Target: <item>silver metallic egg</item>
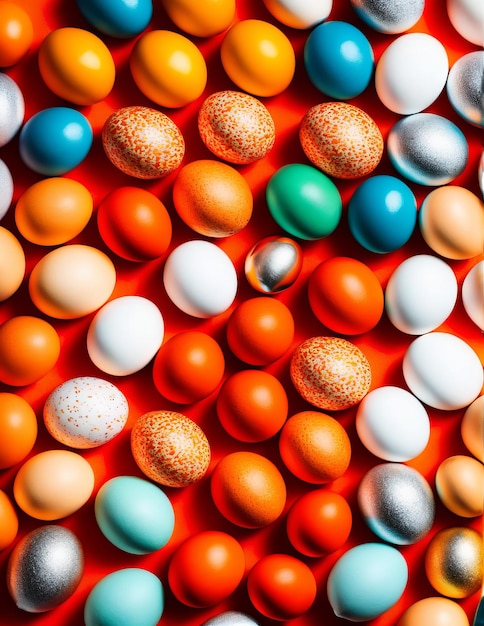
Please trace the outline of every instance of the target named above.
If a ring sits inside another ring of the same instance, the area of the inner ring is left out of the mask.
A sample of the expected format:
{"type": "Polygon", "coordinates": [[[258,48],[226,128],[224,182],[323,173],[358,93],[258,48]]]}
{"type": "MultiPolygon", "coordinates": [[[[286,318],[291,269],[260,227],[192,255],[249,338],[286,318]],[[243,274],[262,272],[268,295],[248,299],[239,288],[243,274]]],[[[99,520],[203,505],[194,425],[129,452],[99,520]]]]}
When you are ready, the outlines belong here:
{"type": "Polygon", "coordinates": [[[484,49],[466,54],[457,60],[452,66],[449,72],[446,85],[447,95],[450,103],[455,110],[463,119],[472,124],[480,127],[484,127],[484,106],[483,91],[484,69],[484,49]]]}
{"type": "Polygon", "coordinates": [[[403,464],[390,462],[376,465],[366,473],[359,486],[357,495],[359,508],[368,526],[378,537],[393,544],[402,545],[409,545],[415,543],[425,537],[432,528],[435,517],[435,502],[432,490],[425,478],[415,469],[403,464]]]}
{"type": "Polygon", "coordinates": [[[418,113],[401,118],[391,129],[387,139],[387,149],[391,163],[400,174],[411,181],[425,186],[439,186],[449,183],[462,173],[468,163],[469,148],[464,134],[454,123],[442,116],[430,113],[418,113]]]}
{"type": "Polygon", "coordinates": [[[0,73],[0,147],[5,145],[16,135],[23,123],[25,112],[25,104],[23,95],[18,85],[11,77],[4,73],[0,73]]]}
{"type": "Polygon", "coordinates": [[[357,15],[368,25],[376,31],[389,34],[403,33],[409,29],[418,22],[423,13],[425,0],[351,0],[351,3],[357,15]]]}
{"type": "Polygon", "coordinates": [[[48,611],[58,606],[72,595],[80,583],[84,568],[84,554],[79,540],[71,530],[59,525],[47,525],[35,529],[26,535],[15,545],[9,558],[7,569],[7,584],[8,590],[17,607],[29,613],[38,613],[48,611]]]}
{"type": "Polygon", "coordinates": [[[303,256],[301,248],[298,243],[287,237],[270,236],[263,239],[253,246],[245,258],[245,274],[250,285],[259,292],[268,293],[276,293],[286,289],[294,283],[300,274],[303,256]]]}
{"type": "Polygon", "coordinates": [[[204,622],[201,626],[258,626],[258,622],[253,619],[247,615],[243,613],[235,611],[227,611],[216,616],[204,622]]]}
{"type": "Polygon", "coordinates": [[[13,198],[14,186],[12,176],[8,167],[3,160],[0,159],[0,220],[4,217],[10,207],[13,198]]]}

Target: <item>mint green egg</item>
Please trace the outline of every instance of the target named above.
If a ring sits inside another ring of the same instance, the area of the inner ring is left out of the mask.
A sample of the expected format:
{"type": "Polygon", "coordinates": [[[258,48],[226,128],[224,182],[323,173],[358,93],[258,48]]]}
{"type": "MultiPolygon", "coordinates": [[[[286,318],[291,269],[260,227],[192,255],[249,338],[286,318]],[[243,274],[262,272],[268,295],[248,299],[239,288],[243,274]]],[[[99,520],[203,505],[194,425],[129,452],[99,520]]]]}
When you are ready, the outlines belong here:
{"type": "Polygon", "coordinates": [[[306,164],[293,163],[283,166],[274,173],[269,180],[266,189],[266,199],[269,210],[273,218],[282,229],[294,237],[305,240],[314,240],[321,239],[331,234],[339,224],[342,213],[342,201],[340,193],[334,182],[322,172],[314,167],[306,164]]]}

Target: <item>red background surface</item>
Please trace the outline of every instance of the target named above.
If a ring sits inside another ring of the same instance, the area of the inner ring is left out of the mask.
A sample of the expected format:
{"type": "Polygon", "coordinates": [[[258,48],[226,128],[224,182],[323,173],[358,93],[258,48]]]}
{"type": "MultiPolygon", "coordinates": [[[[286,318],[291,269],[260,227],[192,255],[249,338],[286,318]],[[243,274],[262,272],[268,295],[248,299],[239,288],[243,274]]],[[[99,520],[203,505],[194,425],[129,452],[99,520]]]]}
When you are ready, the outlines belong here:
{"type": "MultiPolygon", "coordinates": [[[[145,567],[159,576],[166,590],[166,605],[161,624],[198,626],[210,617],[230,609],[248,612],[263,625],[274,623],[257,614],[248,599],[244,579],[236,592],[221,605],[201,610],[184,607],[173,596],[167,584],[167,568],[172,551],[188,535],[203,529],[226,530],[243,543],[248,569],[264,554],[282,552],[299,556],[290,546],[285,533],[285,513],[296,497],[310,487],[288,473],[278,455],[277,436],[261,444],[241,444],[227,435],[219,424],[215,410],[216,393],[194,405],[181,407],[165,400],[154,387],[150,365],[137,373],[120,379],[98,371],[88,357],[85,338],[92,315],[71,322],[49,320],[58,331],[63,346],[56,368],[35,384],[20,388],[0,386],[0,390],[17,392],[30,402],[39,417],[39,435],[32,453],[63,447],[46,432],[41,418],[43,403],[51,390],[66,379],[89,374],[113,381],[129,399],[130,415],[126,428],[117,438],[100,448],[81,452],[92,465],[96,479],[95,491],[81,511],[59,522],[75,532],[85,549],[86,569],[79,587],[70,599],[50,613],[34,615],[16,609],[5,585],[6,565],[13,545],[0,553],[0,623],[42,626],[53,624],[83,625],[83,606],[90,589],[103,576],[122,567],[145,567]],[[176,523],[174,535],[166,547],[146,558],[127,554],[108,543],[96,525],[93,505],[96,492],[107,479],[124,474],[142,476],[131,455],[129,443],[130,428],[138,415],[157,409],[180,410],[200,424],[211,442],[212,460],[208,475],[199,483],[183,490],[165,489],[175,508],[176,523]],[[249,448],[275,461],[286,481],[289,496],[284,514],[273,525],[256,531],[240,529],[223,519],[211,500],[209,485],[210,470],[226,452],[249,448]]],[[[243,261],[251,246],[266,235],[284,234],[270,216],[265,201],[265,184],[273,172],[288,162],[308,163],[298,141],[298,122],[310,106],[329,100],[311,85],[304,70],[303,49],[309,31],[289,29],[274,20],[259,0],[239,0],[236,20],[253,17],[272,22],[291,38],[297,58],[296,74],[289,88],[280,95],[263,100],[276,122],[276,144],[267,159],[239,168],[252,188],[255,203],[253,216],[248,226],[238,234],[217,242],[231,257],[239,272],[238,296],[229,311],[208,321],[192,318],[179,311],[167,297],[161,280],[165,257],[143,264],[120,260],[102,243],[94,218],[73,242],[90,244],[106,252],[116,264],[117,282],[112,298],[130,294],[146,296],[158,305],[165,319],[165,340],[182,329],[200,329],[213,335],[225,351],[227,375],[247,366],[232,356],[225,339],[225,324],[230,313],[241,300],[258,295],[248,284],[243,273],[243,261]]],[[[304,261],[300,277],[291,288],[277,296],[292,309],[296,324],[294,343],[286,355],[265,369],[281,378],[290,399],[289,414],[311,408],[296,393],[287,374],[291,350],[304,338],[331,333],[313,316],[307,301],[307,280],[313,268],[322,260],[336,254],[358,258],[374,270],[384,288],[393,269],[405,258],[418,253],[432,253],[416,229],[410,241],[400,250],[383,256],[367,252],[354,241],[348,229],[345,212],[348,199],[361,180],[335,181],[345,202],[342,221],[334,233],[322,241],[302,242],[304,261]]],[[[117,68],[115,88],[104,102],[79,109],[89,118],[96,138],[86,161],[66,175],[84,183],[93,195],[95,208],[109,191],[121,185],[137,185],[155,192],[170,210],[174,230],[171,246],[200,237],[179,220],[171,201],[172,176],[158,181],[138,181],[118,172],[105,157],[99,135],[104,121],[113,110],[126,105],[154,106],[135,86],[127,63],[135,39],[116,40],[101,36],[111,49],[117,68]]],[[[328,487],[345,495],[353,509],[353,529],[346,545],[337,552],[320,559],[301,558],[311,566],[318,583],[318,596],[310,612],[290,622],[291,626],[336,626],[345,622],[335,617],[326,597],[326,577],[337,558],[352,545],[377,539],[366,526],[356,506],[356,488],[365,471],[381,461],[364,449],[355,432],[354,421],[356,407],[337,414],[352,439],[352,462],[346,474],[328,487]]],[[[60,26],[74,26],[90,29],[73,2],[17,0],[28,11],[34,24],[34,41],[28,56],[6,72],[20,85],[26,101],[26,120],[42,108],[67,104],[48,90],[38,73],[37,48],[47,33],[60,26]]],[[[405,387],[401,369],[402,357],[412,338],[395,329],[384,315],[374,331],[350,339],[365,352],[373,372],[372,389],[387,383],[405,387]]],[[[371,622],[371,626],[393,626],[407,606],[421,598],[436,594],[426,579],[423,563],[427,543],[441,527],[467,525],[482,529],[482,519],[461,519],[448,511],[436,497],[437,515],[431,534],[417,544],[400,548],[409,565],[409,583],[402,597],[391,611],[371,622]]],[[[208,63],[208,84],[201,98],[185,108],[166,111],[182,130],[187,144],[185,161],[212,157],[199,138],[196,122],[197,111],[203,99],[212,92],[235,87],[224,73],[218,53],[223,34],[197,42],[208,63]]],[[[464,411],[441,412],[429,409],[432,429],[429,444],[422,455],[408,463],[422,472],[433,487],[438,464],[448,456],[467,452],[460,437],[460,420],[464,411]]],[[[448,20],[444,0],[427,0],[423,18],[410,30],[433,33],[446,46],[450,64],[464,54],[477,49],[456,32],[448,20]]],[[[480,131],[461,119],[451,107],[444,91],[428,111],[438,113],[455,122],[468,138],[470,153],[466,170],[453,182],[479,194],[477,171],[482,148],[480,131]]],[[[20,313],[42,316],[28,298],[27,279],[34,264],[51,249],[28,243],[16,230],[12,207],[1,223],[18,235],[27,257],[26,279],[17,293],[0,305],[0,322],[20,313]]],[[[440,330],[446,330],[466,339],[484,362],[484,343],[481,331],[466,315],[459,295],[455,310],[440,330]]],[[[13,204],[26,188],[41,178],[24,165],[19,156],[18,136],[0,151],[14,178],[15,192],[13,204]]],[[[335,2],[329,19],[350,21],[364,32],[373,46],[376,61],[394,36],[380,34],[366,27],[354,14],[348,0],[335,2]]],[[[384,137],[400,116],[385,109],[377,98],[372,82],[364,94],[350,101],[368,112],[378,124],[384,137]]],[[[150,29],[177,29],[156,0],[150,29]]],[[[0,472],[0,487],[11,496],[17,466],[0,472]]],[[[42,523],[19,511],[19,538],[42,523]]],[[[460,262],[450,261],[460,283],[478,258],[460,262]]],[[[480,595],[475,594],[460,602],[471,620],[480,595]]],[[[385,154],[374,174],[396,174],[385,154]]],[[[410,184],[420,204],[431,188],[410,184]]]]}

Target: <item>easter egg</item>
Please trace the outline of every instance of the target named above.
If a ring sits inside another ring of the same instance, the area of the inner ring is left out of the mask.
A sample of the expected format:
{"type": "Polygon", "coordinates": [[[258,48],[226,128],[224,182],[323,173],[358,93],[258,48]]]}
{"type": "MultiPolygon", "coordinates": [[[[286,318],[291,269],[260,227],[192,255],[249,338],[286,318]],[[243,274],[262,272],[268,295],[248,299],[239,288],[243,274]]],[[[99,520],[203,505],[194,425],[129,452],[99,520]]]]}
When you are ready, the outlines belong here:
{"type": "Polygon", "coordinates": [[[2,104],[2,110],[0,114],[0,148],[9,143],[21,128],[24,121],[25,109],[25,103],[23,93],[15,80],[5,73],[0,73],[0,96],[2,104]]]}
{"type": "Polygon", "coordinates": [[[446,508],[456,515],[466,518],[471,518],[481,516],[484,510],[482,495],[484,488],[484,465],[474,457],[458,454],[446,458],[439,463],[435,478],[435,485],[438,496],[446,508]]]}
{"type": "Polygon", "coordinates": [[[352,7],[359,18],[376,31],[387,34],[395,34],[404,32],[408,30],[418,22],[423,13],[425,4],[424,0],[396,0],[390,4],[384,0],[350,0],[352,7]]]}
{"type": "Polygon", "coordinates": [[[131,38],[141,33],[149,24],[151,20],[153,12],[152,0],[136,0],[134,3],[127,0],[110,0],[107,2],[104,0],[77,0],[76,4],[83,16],[94,28],[103,33],[112,37],[123,38],[131,38]]]}
{"type": "Polygon", "coordinates": [[[245,259],[244,269],[246,277],[249,283],[256,291],[267,294],[277,293],[291,287],[299,276],[302,268],[303,256],[301,246],[295,241],[287,237],[268,236],[257,242],[248,252],[245,259]]]}
{"type": "Polygon", "coordinates": [[[275,124],[270,112],[260,100],[248,94],[230,90],[213,93],[204,100],[199,110],[197,123],[201,139],[207,148],[219,158],[234,164],[248,164],[260,160],[269,153],[275,143],[275,124]]]}
{"type": "Polygon", "coordinates": [[[302,119],[299,130],[299,137],[302,148],[308,159],[317,167],[330,176],[343,179],[353,179],[362,177],[371,173],[378,165],[382,157],[384,144],[382,135],[376,123],[365,111],[354,105],[344,102],[326,102],[312,106],[307,110],[302,119]]]}
{"type": "Polygon", "coordinates": [[[331,12],[333,3],[332,0],[323,0],[316,4],[310,0],[263,0],[265,6],[272,16],[280,22],[285,25],[295,29],[305,30],[313,27],[327,19],[331,12]]]}
{"type": "Polygon", "coordinates": [[[484,45],[484,40],[481,25],[481,7],[478,0],[447,0],[446,5],[447,15],[456,32],[467,41],[481,47],[484,45]]]}
{"type": "Polygon", "coordinates": [[[397,626],[413,626],[416,624],[423,624],[430,623],[437,626],[469,626],[469,620],[463,608],[456,602],[448,598],[436,596],[423,598],[410,605],[404,612],[398,621],[397,626]]]}
{"type": "Polygon", "coordinates": [[[224,611],[204,622],[202,626],[260,626],[253,618],[246,614],[238,611],[224,611]]]}
{"type": "Polygon", "coordinates": [[[181,488],[198,482],[207,472],[211,456],[210,445],[206,436],[198,424],[183,414],[171,411],[151,411],[140,416],[136,419],[131,432],[131,449],[135,462],[144,474],[153,481],[165,486],[181,488]]]}
{"type": "Polygon", "coordinates": [[[2,490],[0,490],[0,551],[1,551],[10,546],[17,536],[19,525],[18,515],[14,506],[7,494],[2,490]]]}
{"type": "Polygon", "coordinates": [[[38,431],[38,427],[36,414],[29,402],[21,396],[14,393],[4,392],[0,392],[0,469],[9,468],[24,460],[33,448],[37,438],[38,431]]]}
{"type": "Polygon", "coordinates": [[[235,16],[236,5],[234,0],[210,0],[202,4],[193,0],[162,0],[162,6],[173,23],[183,31],[196,37],[211,37],[220,33],[227,29],[231,24],[235,16]]]}
{"type": "Polygon", "coordinates": [[[0,225],[0,303],[14,295],[20,287],[25,277],[26,263],[25,252],[20,242],[17,238],[11,231],[0,225]]]}
{"type": "Polygon", "coordinates": [[[371,369],[368,360],[362,351],[354,343],[342,338],[320,336],[307,339],[298,344],[292,355],[290,363],[290,377],[295,388],[302,398],[311,404],[323,410],[338,411],[347,409],[361,401],[368,391],[371,383],[371,369]]]}
{"type": "Polygon", "coordinates": [[[461,434],[464,444],[470,453],[474,455],[479,460],[484,463],[484,400],[484,396],[481,395],[469,405],[462,416],[461,425],[461,434]]]}
{"type": "Polygon", "coordinates": [[[479,98],[481,83],[481,71],[484,61],[484,50],[468,53],[457,59],[450,69],[446,84],[446,91],[449,101],[456,112],[465,120],[471,124],[480,127],[484,127],[484,114],[479,104],[479,98]]]}
{"type": "Polygon", "coordinates": [[[463,280],[461,292],[464,309],[471,320],[482,330],[484,329],[484,259],[476,264],[468,271],[463,280]]]}
{"type": "Polygon", "coordinates": [[[10,208],[14,194],[14,187],[12,175],[9,168],[4,161],[0,159],[0,208],[0,219],[2,219],[10,208]]]}
{"type": "Polygon", "coordinates": [[[0,67],[4,68],[13,66],[23,59],[30,49],[33,39],[33,25],[29,13],[21,6],[13,2],[6,0],[0,1],[0,67]]]}
{"type": "Polygon", "coordinates": [[[149,107],[139,106],[127,106],[114,111],[105,121],[102,131],[102,142],[105,153],[112,164],[125,174],[136,178],[148,180],[161,178],[172,173],[181,165],[185,152],[185,143],[182,133],[176,124],[165,114],[149,107]]]}

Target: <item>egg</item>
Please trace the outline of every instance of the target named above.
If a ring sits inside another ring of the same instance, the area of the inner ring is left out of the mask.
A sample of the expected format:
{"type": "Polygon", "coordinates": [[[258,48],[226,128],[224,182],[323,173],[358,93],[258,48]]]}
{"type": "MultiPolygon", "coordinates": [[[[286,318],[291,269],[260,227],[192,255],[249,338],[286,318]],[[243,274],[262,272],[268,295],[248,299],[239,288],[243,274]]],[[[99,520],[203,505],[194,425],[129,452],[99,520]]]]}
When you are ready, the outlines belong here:
{"type": "Polygon", "coordinates": [[[478,183],[481,194],[484,200],[484,151],[483,151],[479,160],[478,171],[478,183]]]}
{"type": "Polygon", "coordinates": [[[458,289],[457,278],[452,268],[443,260],[438,257],[426,254],[421,254],[409,257],[396,266],[391,274],[385,289],[385,310],[390,321],[399,331],[412,335],[420,335],[432,331],[445,322],[453,310],[457,301],[458,289]]]}
{"type": "Polygon", "coordinates": [[[99,579],[94,585],[89,592],[84,605],[84,625],[89,626],[95,626],[101,623],[105,626],[117,626],[121,623],[135,623],[139,626],[152,626],[160,621],[164,611],[165,603],[165,591],[160,579],[153,572],[137,567],[129,567],[115,570],[99,579]]]}
{"type": "Polygon", "coordinates": [[[60,319],[73,319],[82,317],[93,312],[102,306],[112,294],[116,283],[116,270],[112,261],[107,255],[96,248],[83,244],[68,244],[51,250],[37,262],[30,273],[28,287],[31,300],[41,312],[52,317],[60,319]]]}
{"type": "Polygon", "coordinates": [[[344,338],[319,336],[307,339],[298,344],[292,355],[290,363],[290,377],[295,388],[302,398],[311,404],[323,410],[338,411],[352,407],[362,400],[368,391],[371,383],[371,370],[369,361],[359,347],[344,338]]]}
{"type": "Polygon", "coordinates": [[[164,486],[182,488],[200,481],[206,473],[210,464],[211,454],[210,444],[201,427],[184,414],[171,411],[151,411],[140,416],[136,419],[131,432],[131,451],[137,465],[148,478],[164,486]]]}
{"type": "Polygon", "coordinates": [[[211,37],[221,33],[227,29],[231,24],[235,16],[236,6],[235,0],[210,0],[202,5],[196,1],[190,0],[162,0],[162,6],[173,23],[183,31],[196,37],[211,37]]]}
{"type": "Polygon", "coordinates": [[[483,373],[483,367],[477,354],[469,344],[458,336],[445,332],[434,331],[418,337],[411,342],[404,355],[402,364],[403,374],[410,391],[426,404],[439,410],[450,411],[466,407],[475,400],[481,391],[484,382],[483,373]]]}
{"type": "Polygon", "coordinates": [[[19,197],[15,206],[15,222],[19,231],[26,240],[38,245],[53,246],[65,243],[77,236],[87,226],[93,211],[93,197],[85,185],[78,181],[64,177],[52,177],[43,179],[29,186],[19,197]]]}
{"type": "Polygon", "coordinates": [[[362,109],[346,102],[325,102],[311,107],[303,116],[299,130],[299,137],[302,148],[308,159],[317,167],[330,176],[342,179],[353,179],[362,177],[369,174],[376,168],[380,161],[383,153],[384,144],[382,135],[375,121],[362,109]]]}
{"type": "Polygon", "coordinates": [[[435,484],[437,493],[444,506],[456,515],[466,518],[480,517],[484,511],[484,504],[482,496],[484,489],[484,465],[473,457],[465,455],[454,455],[444,459],[438,466],[435,478],[435,484]]]}
{"type": "Polygon", "coordinates": [[[245,275],[249,283],[256,291],[266,294],[274,294],[291,287],[298,278],[302,268],[303,256],[300,244],[289,237],[269,236],[263,238],[254,245],[248,252],[245,259],[244,268],[245,275]]]}
{"type": "Polygon", "coordinates": [[[14,193],[14,185],[12,175],[9,168],[4,161],[0,159],[0,191],[1,195],[0,204],[0,220],[6,215],[11,205],[14,193]]]}
{"type": "Polygon", "coordinates": [[[452,25],[460,36],[464,38],[465,40],[478,46],[484,46],[484,38],[481,27],[482,17],[481,6],[479,0],[447,0],[446,4],[447,14],[452,25]]]}
{"type": "Polygon", "coordinates": [[[259,626],[257,622],[250,616],[244,613],[237,611],[226,611],[215,616],[204,622],[202,626],[259,626]]]}
{"type": "Polygon", "coordinates": [[[418,600],[409,606],[404,612],[398,621],[397,626],[415,626],[415,624],[433,624],[433,626],[469,626],[469,620],[463,608],[456,602],[448,598],[436,596],[436,597],[431,596],[418,600]]]}
{"type": "Polygon", "coordinates": [[[309,29],[326,20],[330,15],[333,4],[332,0],[323,0],[316,4],[309,0],[263,0],[265,6],[274,18],[286,26],[297,29],[304,30],[309,29]]]}
{"type": "Polygon", "coordinates": [[[467,273],[464,278],[462,285],[461,292],[464,309],[471,320],[482,330],[484,329],[484,259],[475,264],[467,273]]]}
{"type": "Polygon", "coordinates": [[[484,204],[474,193],[467,188],[455,185],[447,185],[433,190],[425,196],[420,209],[418,222],[421,233],[428,246],[436,253],[446,258],[458,260],[469,259],[484,252],[484,204]]]}
{"type": "Polygon", "coordinates": [[[4,146],[10,142],[20,129],[24,121],[25,111],[25,103],[23,94],[17,82],[7,74],[0,72],[0,100],[1,104],[0,127],[0,147],[4,146]]]}
{"type": "Polygon", "coordinates": [[[484,464],[484,396],[480,396],[467,407],[462,417],[461,424],[461,434],[464,444],[468,450],[472,454],[484,464]]]}
{"type": "Polygon", "coordinates": [[[13,492],[16,503],[26,514],[36,519],[47,521],[57,520],[68,516],[78,511],[90,498],[94,488],[94,472],[88,461],[78,453],[62,449],[53,449],[37,453],[22,464],[15,477],[13,487],[13,492]]]}
{"type": "Polygon", "coordinates": [[[7,0],[3,0],[0,4],[0,67],[10,67],[15,65],[23,59],[30,49],[33,41],[33,24],[29,13],[21,6],[7,0]]]}
{"type": "Polygon", "coordinates": [[[199,110],[197,121],[200,137],[207,148],[220,159],[236,164],[249,164],[264,158],[271,150],[275,141],[275,123],[268,109],[260,100],[248,94],[231,90],[226,90],[213,93],[204,100],[199,110]]]}
{"type": "Polygon", "coordinates": [[[463,172],[468,162],[469,149],[466,137],[458,127],[448,119],[438,114],[424,112],[403,117],[394,124],[387,135],[387,150],[390,162],[399,174],[412,182],[428,186],[440,186],[451,182],[463,172]]]}
{"type": "Polygon", "coordinates": [[[6,392],[0,392],[0,469],[12,467],[24,460],[33,448],[37,439],[38,431],[38,426],[36,413],[28,401],[21,396],[14,393],[6,392]]]}
{"type": "Polygon", "coordinates": [[[238,284],[237,273],[233,262],[226,252],[215,244],[204,240],[191,240],[180,244],[172,250],[166,260],[163,270],[163,284],[168,296],[175,306],[188,315],[198,318],[211,318],[225,312],[232,304],[236,296],[238,284]]]}
{"type": "Polygon", "coordinates": [[[101,0],[77,0],[76,4],[83,16],[94,28],[111,37],[123,38],[130,38],[139,34],[148,27],[152,17],[153,11],[153,7],[152,0],[138,0],[133,3],[127,2],[124,0],[116,0],[112,1],[107,4],[101,0]]]}
{"type": "Polygon", "coordinates": [[[4,550],[12,544],[18,534],[19,522],[17,512],[8,495],[2,490],[0,490],[0,551],[4,550]]]}
{"type": "Polygon", "coordinates": [[[99,309],[89,324],[86,340],[88,354],[91,360],[101,371],[114,376],[127,376],[139,371],[148,365],[154,357],[162,344],[164,335],[164,320],[161,312],[157,306],[152,300],[141,296],[129,295],[116,298],[105,304],[99,309]]]}
{"type": "Polygon", "coordinates": [[[427,33],[406,33],[396,38],[385,48],[376,65],[375,72],[375,89],[380,100],[390,111],[403,115],[418,113],[429,107],[438,97],[445,86],[449,69],[449,62],[444,45],[435,37],[427,33]]]}
{"type": "Polygon", "coordinates": [[[7,588],[12,599],[18,608],[29,613],[41,613],[55,609],[72,596],[80,584],[84,570],[84,550],[77,536],[68,528],[58,525],[49,524],[37,528],[27,533],[15,546],[10,555],[7,567],[7,588]]]}
{"type": "Polygon", "coordinates": [[[425,0],[400,0],[389,3],[385,0],[351,0],[351,5],[358,17],[373,29],[381,33],[390,34],[396,34],[404,32],[413,27],[420,19],[423,14],[425,4],[425,0]]]}
{"type": "Polygon", "coordinates": [[[193,230],[197,233],[208,237],[221,238],[230,236],[237,233],[247,226],[252,215],[253,207],[253,198],[251,188],[242,174],[231,165],[210,159],[194,160],[181,167],[175,179],[172,192],[175,209],[182,220],[193,230]]]}
{"type": "Polygon", "coordinates": [[[116,110],[105,121],[102,130],[102,142],[104,150],[111,163],[123,173],[133,177],[146,180],[162,178],[172,173],[181,165],[185,152],[185,141],[179,128],[169,117],[160,111],[145,106],[128,106],[116,110]]]}
{"type": "Polygon", "coordinates": [[[284,479],[278,468],[270,459],[256,452],[241,450],[226,455],[217,462],[210,476],[210,488],[213,501],[220,514],[231,523],[239,527],[252,529],[265,527],[279,518],[285,508],[287,491],[284,479]]]}
{"type": "Polygon", "coordinates": [[[0,225],[0,301],[5,301],[17,292],[21,285],[25,277],[26,263],[25,253],[23,247],[17,237],[11,231],[0,225]]]}
{"type": "Polygon", "coordinates": [[[66,380],[53,389],[48,395],[43,407],[43,420],[49,434],[60,443],[73,448],[82,449],[94,448],[104,444],[116,437],[123,429],[127,421],[129,413],[128,401],[123,393],[113,384],[106,380],[91,376],[81,376],[66,380]]]}
{"type": "Polygon", "coordinates": [[[459,58],[452,66],[449,73],[446,85],[446,90],[448,98],[452,106],[459,115],[469,123],[479,127],[484,127],[484,114],[480,105],[481,72],[484,61],[484,52],[483,50],[468,53],[459,58]]]}

